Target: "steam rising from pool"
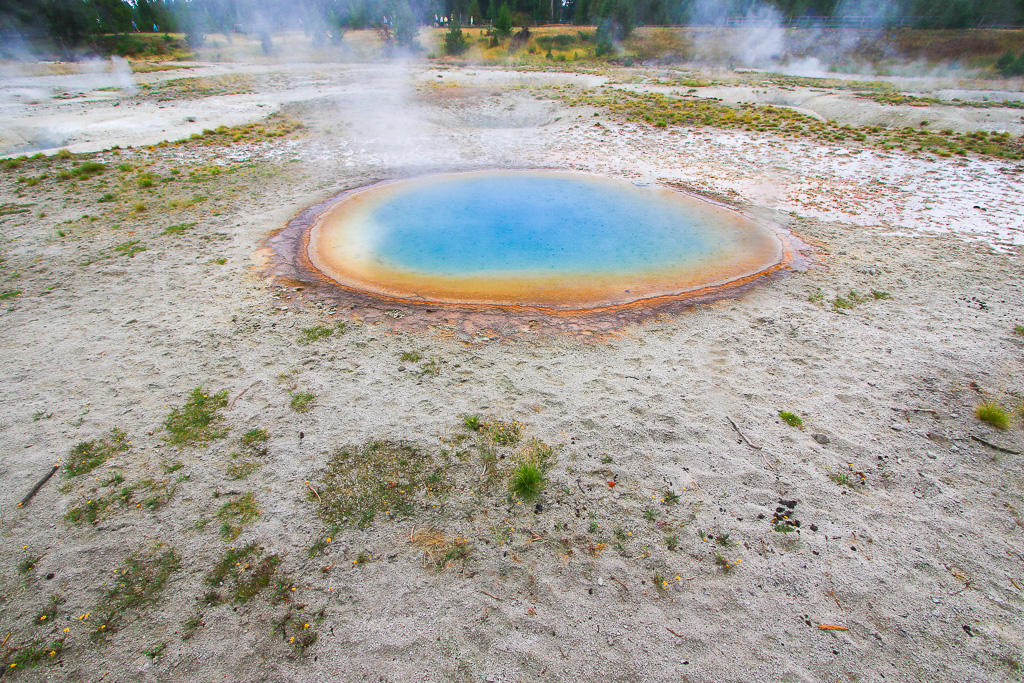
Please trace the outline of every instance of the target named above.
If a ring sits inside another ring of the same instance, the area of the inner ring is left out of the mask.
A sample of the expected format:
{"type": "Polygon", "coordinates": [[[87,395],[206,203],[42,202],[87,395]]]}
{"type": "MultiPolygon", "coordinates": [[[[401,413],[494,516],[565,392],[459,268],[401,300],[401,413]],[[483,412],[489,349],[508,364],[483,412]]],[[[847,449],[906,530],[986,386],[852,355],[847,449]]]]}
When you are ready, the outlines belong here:
{"type": "Polygon", "coordinates": [[[451,304],[534,307],[576,311],[626,305],[662,297],[680,297],[749,280],[779,266],[786,259],[786,247],[777,230],[730,209],[668,189],[576,173],[524,171],[491,171],[433,176],[378,184],[350,193],[318,215],[309,230],[307,255],[313,267],[343,287],[397,300],[451,304]]]}

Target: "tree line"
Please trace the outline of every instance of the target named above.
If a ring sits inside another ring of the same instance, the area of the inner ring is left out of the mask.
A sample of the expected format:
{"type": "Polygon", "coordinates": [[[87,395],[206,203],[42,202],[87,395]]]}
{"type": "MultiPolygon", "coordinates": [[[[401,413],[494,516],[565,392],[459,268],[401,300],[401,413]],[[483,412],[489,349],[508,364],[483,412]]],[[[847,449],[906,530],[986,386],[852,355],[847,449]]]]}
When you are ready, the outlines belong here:
{"type": "Polygon", "coordinates": [[[97,35],[137,32],[183,32],[196,34],[302,29],[317,39],[338,36],[346,29],[393,27],[400,30],[423,25],[444,24],[453,18],[463,26],[510,21],[515,27],[541,23],[610,24],[618,38],[640,25],[719,24],[731,18],[753,17],[785,22],[795,20],[810,23],[836,17],[860,18],[881,26],[896,20],[923,28],[961,28],[1020,25],[1024,18],[1024,0],[131,0],[0,0],[0,33],[10,39],[11,35],[44,36],[62,50],[70,50],[97,35]]]}

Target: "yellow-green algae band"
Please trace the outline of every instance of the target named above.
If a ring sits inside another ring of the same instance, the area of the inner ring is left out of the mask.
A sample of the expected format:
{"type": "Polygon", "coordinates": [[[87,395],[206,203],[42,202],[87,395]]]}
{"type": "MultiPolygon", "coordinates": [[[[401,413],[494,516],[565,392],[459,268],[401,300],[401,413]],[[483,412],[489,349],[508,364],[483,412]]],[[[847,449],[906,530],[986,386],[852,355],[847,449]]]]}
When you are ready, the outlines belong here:
{"type": "Polygon", "coordinates": [[[488,171],[431,176],[382,183],[350,193],[319,215],[310,229],[307,254],[314,268],[344,287],[393,299],[454,304],[540,307],[558,310],[581,310],[619,306],[656,298],[682,296],[745,281],[777,268],[788,256],[782,235],[770,226],[734,210],[679,192],[586,174],[549,171],[488,171]]]}

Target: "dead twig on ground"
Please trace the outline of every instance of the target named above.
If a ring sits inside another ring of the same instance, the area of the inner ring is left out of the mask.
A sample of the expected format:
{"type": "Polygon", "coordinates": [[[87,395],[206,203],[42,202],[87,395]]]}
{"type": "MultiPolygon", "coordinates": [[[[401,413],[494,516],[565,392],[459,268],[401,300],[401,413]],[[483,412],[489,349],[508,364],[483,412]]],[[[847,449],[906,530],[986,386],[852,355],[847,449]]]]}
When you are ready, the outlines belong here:
{"type": "Polygon", "coordinates": [[[933,415],[937,415],[937,411],[934,409],[920,408],[892,407],[891,409],[898,412],[902,412],[909,418],[909,413],[913,412],[920,413],[929,413],[933,415]]]}
{"type": "Polygon", "coordinates": [[[503,599],[489,593],[489,592],[478,589],[478,592],[481,593],[498,601],[504,601],[503,599]]]}
{"type": "Polygon", "coordinates": [[[846,627],[837,625],[827,624],[819,624],[818,627],[821,630],[847,631],[850,630],[846,627]]]}
{"type": "Polygon", "coordinates": [[[20,508],[27,504],[37,493],[42,487],[53,475],[59,469],[59,465],[54,465],[49,472],[42,477],[22,500],[18,503],[17,507],[20,508]]]}
{"type": "Polygon", "coordinates": [[[628,590],[628,588],[626,584],[617,578],[613,576],[608,577],[610,578],[616,582],[620,585],[626,590],[628,590]]]}
{"type": "Polygon", "coordinates": [[[727,415],[727,419],[737,433],[747,445],[757,450],[761,450],[762,447],[754,444],[750,441],[740,429],[736,423],[731,417],[727,415]]]}
{"type": "Polygon", "coordinates": [[[1022,452],[1012,449],[1006,448],[990,442],[973,434],[969,434],[971,439],[996,450],[1005,453],[1013,455],[1020,455],[1022,452]]]}
{"type": "Polygon", "coordinates": [[[683,638],[684,636],[676,632],[672,629],[668,627],[666,627],[666,631],[667,630],[673,635],[680,638],[683,638]]]}
{"type": "Polygon", "coordinates": [[[227,407],[227,410],[230,411],[236,401],[250,389],[255,385],[255,382],[244,389],[236,396],[230,401],[227,407]]]}

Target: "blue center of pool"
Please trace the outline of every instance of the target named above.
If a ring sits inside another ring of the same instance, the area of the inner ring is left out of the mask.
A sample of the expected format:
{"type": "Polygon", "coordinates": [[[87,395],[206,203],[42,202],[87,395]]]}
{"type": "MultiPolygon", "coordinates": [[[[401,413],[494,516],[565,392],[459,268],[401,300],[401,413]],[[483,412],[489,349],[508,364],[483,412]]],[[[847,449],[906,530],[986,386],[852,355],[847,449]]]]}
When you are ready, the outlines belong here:
{"type": "Polygon", "coordinates": [[[502,272],[563,273],[615,273],[657,270],[713,256],[721,246],[721,234],[706,234],[700,210],[689,211],[654,188],[637,187],[627,183],[552,174],[491,173],[456,176],[403,188],[372,208],[367,223],[378,262],[397,268],[444,275],[473,275],[502,272]]]}

